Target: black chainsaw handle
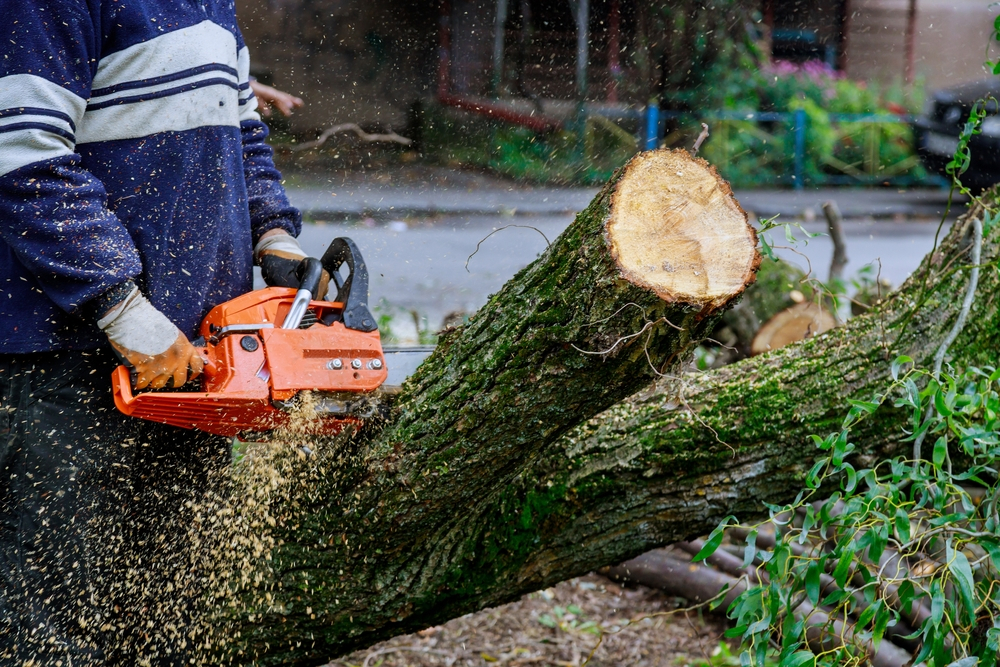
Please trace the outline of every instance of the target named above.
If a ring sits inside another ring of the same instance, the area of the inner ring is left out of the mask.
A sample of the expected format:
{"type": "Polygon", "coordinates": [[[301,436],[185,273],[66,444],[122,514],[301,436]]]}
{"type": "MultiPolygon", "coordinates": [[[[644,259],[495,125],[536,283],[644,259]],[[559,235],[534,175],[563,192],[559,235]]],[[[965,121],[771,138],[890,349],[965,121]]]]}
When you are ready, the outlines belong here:
{"type": "Polygon", "coordinates": [[[322,266],[329,274],[337,290],[335,301],[344,303],[343,321],[346,328],[365,332],[377,330],[377,323],[368,308],[369,284],[368,271],[359,249],[351,239],[339,236],[332,241],[321,260],[322,266]],[[346,263],[348,267],[347,277],[341,277],[339,269],[346,263]]]}
{"type": "Polygon", "coordinates": [[[295,273],[296,277],[299,281],[298,289],[309,291],[313,299],[321,299],[323,295],[318,294],[319,286],[322,278],[322,274],[324,267],[320,260],[311,257],[307,257],[300,262],[295,273]]]}

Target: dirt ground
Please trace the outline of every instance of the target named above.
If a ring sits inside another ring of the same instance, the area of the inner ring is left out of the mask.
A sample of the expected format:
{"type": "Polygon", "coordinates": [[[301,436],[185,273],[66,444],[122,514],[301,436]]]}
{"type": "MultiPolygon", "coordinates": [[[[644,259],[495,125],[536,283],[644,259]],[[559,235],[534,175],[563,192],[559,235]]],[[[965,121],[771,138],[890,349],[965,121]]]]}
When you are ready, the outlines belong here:
{"type": "Polygon", "coordinates": [[[726,623],[701,611],[677,612],[688,603],[645,587],[623,587],[599,575],[589,575],[525,596],[517,602],[471,614],[411,635],[398,637],[331,662],[325,667],[454,667],[502,665],[513,666],[609,667],[614,666],[670,667],[721,665],[728,664],[725,648],[719,649],[726,623]]]}

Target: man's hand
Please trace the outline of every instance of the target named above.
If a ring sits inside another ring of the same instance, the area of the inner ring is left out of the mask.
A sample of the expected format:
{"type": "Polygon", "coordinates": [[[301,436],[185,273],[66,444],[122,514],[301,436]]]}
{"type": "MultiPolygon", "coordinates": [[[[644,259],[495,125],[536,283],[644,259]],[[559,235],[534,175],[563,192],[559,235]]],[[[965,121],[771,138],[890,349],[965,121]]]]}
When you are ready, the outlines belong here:
{"type": "Polygon", "coordinates": [[[204,366],[204,361],[196,349],[179,329],[147,300],[137,288],[124,301],[110,310],[97,323],[98,327],[106,333],[112,346],[121,358],[134,369],[136,390],[147,388],[179,387],[200,374],[204,366]]]}
{"type": "MultiPolygon", "coordinates": [[[[263,235],[254,250],[254,259],[261,268],[263,277],[267,285],[296,288],[300,285],[296,272],[299,265],[307,256],[299,245],[296,239],[283,230],[275,229],[267,232],[263,235]]],[[[313,296],[314,300],[322,300],[326,295],[330,279],[329,273],[324,269],[317,292],[313,296]]]]}
{"type": "Polygon", "coordinates": [[[258,107],[261,113],[266,118],[271,116],[271,106],[275,107],[286,117],[290,116],[295,108],[301,107],[304,103],[302,99],[272,87],[262,84],[254,80],[250,80],[250,86],[258,101],[258,107]]]}

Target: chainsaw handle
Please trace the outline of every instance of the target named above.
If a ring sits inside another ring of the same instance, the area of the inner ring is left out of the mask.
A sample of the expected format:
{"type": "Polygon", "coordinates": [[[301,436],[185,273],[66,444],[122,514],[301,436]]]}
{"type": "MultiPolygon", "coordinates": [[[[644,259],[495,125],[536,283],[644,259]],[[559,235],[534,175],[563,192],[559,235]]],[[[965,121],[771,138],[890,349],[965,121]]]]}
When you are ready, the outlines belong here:
{"type": "Polygon", "coordinates": [[[299,280],[299,290],[306,290],[310,293],[311,298],[318,299],[322,297],[318,292],[324,268],[322,263],[317,259],[310,257],[306,257],[301,261],[296,270],[296,276],[299,280]]]}
{"type": "Polygon", "coordinates": [[[324,254],[321,262],[323,268],[329,273],[334,284],[337,288],[336,301],[344,304],[343,321],[346,328],[358,331],[367,332],[377,330],[377,323],[368,308],[369,282],[367,267],[356,244],[350,238],[338,237],[333,240],[324,254]],[[349,271],[347,277],[341,277],[339,270],[346,263],[349,271]]]}

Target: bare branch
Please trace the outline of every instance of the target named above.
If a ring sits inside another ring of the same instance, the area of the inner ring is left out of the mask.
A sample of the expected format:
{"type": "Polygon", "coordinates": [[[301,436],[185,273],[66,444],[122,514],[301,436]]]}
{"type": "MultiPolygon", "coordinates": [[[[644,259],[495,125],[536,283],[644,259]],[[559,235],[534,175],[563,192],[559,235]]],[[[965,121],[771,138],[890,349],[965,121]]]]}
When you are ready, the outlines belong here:
{"type": "Polygon", "coordinates": [[[289,150],[296,152],[319,147],[335,134],[347,132],[354,132],[363,142],[388,142],[397,143],[407,146],[412,145],[412,140],[401,136],[393,131],[383,134],[370,134],[366,132],[356,123],[343,123],[328,128],[315,140],[290,147],[289,150]]]}
{"type": "Polygon", "coordinates": [[[691,151],[692,155],[697,155],[698,152],[704,140],[708,138],[709,134],[709,127],[706,123],[702,123],[702,130],[695,142],[691,151]]]}

